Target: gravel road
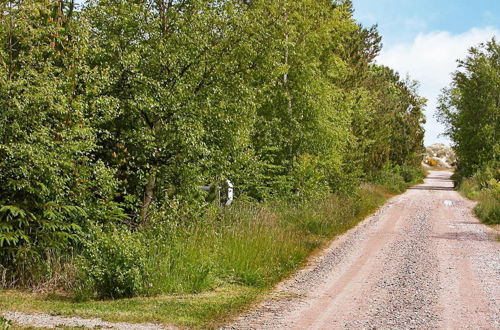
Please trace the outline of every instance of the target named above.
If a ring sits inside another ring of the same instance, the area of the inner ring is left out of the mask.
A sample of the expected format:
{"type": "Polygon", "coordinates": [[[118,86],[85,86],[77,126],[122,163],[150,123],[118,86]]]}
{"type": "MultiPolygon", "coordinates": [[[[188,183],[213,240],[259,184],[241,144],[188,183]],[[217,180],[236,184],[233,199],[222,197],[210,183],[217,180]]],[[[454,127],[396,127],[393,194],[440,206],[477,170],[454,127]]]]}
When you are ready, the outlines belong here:
{"type": "Polygon", "coordinates": [[[322,254],[310,261],[309,265],[294,276],[280,284],[268,299],[230,325],[230,329],[487,329],[500,329],[500,244],[495,240],[497,233],[492,229],[480,223],[471,213],[474,203],[467,200],[454,191],[450,172],[432,171],[423,184],[413,187],[405,193],[393,198],[375,214],[350,231],[335,240],[322,254]]]}

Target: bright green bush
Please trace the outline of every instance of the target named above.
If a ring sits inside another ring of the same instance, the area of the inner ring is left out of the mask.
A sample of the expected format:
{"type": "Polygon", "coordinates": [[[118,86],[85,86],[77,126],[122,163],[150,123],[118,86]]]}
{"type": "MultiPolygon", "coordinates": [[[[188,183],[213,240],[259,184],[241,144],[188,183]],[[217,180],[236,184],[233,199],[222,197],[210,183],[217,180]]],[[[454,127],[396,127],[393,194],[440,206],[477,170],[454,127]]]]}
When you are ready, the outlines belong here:
{"type": "Polygon", "coordinates": [[[460,176],[460,173],[455,176],[454,180],[458,181],[458,189],[465,197],[478,201],[478,203],[474,210],[476,215],[484,222],[488,224],[500,224],[500,168],[496,168],[487,166],[478,171],[470,178],[465,178],[460,176]]]}
{"type": "Polygon", "coordinates": [[[404,166],[399,166],[399,172],[403,179],[407,184],[413,184],[422,182],[423,179],[426,175],[425,171],[420,167],[414,167],[403,165],[404,166]]]}
{"type": "Polygon", "coordinates": [[[147,284],[147,277],[145,273],[148,251],[148,247],[142,238],[142,234],[132,232],[126,227],[113,227],[105,228],[95,227],[93,233],[85,243],[85,247],[83,251],[83,256],[79,258],[78,265],[80,272],[76,288],[77,297],[81,299],[96,298],[114,298],[131,297],[143,293],[147,284]]]}
{"type": "Polygon", "coordinates": [[[395,193],[400,193],[406,189],[406,183],[404,179],[400,174],[398,170],[390,166],[386,166],[376,173],[371,180],[371,181],[384,187],[395,193]]]}

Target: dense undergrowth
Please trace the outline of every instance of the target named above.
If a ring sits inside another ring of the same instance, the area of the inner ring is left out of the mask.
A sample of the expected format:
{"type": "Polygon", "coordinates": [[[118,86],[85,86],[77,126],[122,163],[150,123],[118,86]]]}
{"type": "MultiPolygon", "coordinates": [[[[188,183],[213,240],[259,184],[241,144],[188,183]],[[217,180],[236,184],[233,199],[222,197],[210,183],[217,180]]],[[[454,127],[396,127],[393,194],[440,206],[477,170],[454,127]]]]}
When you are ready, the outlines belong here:
{"type": "Polygon", "coordinates": [[[467,178],[462,178],[458,175],[455,176],[458,188],[461,193],[468,198],[477,201],[478,203],[474,209],[474,211],[478,218],[482,220],[484,223],[492,225],[500,225],[500,169],[495,170],[497,171],[487,168],[485,170],[479,171],[471,177],[467,178]]]}
{"type": "Polygon", "coordinates": [[[97,226],[85,241],[81,255],[66,256],[58,260],[50,259],[43,265],[37,265],[24,270],[38,280],[35,287],[42,291],[64,291],[76,300],[130,297],[141,295],[148,296],[162,294],[199,293],[229,284],[237,284],[259,288],[266,288],[276,283],[298,268],[312,252],[333,237],[349,229],[382,204],[390,194],[400,192],[423,178],[423,170],[394,168],[378,176],[377,184],[365,183],[347,195],[326,194],[305,200],[288,199],[263,203],[241,200],[228,208],[209,208],[195,218],[181,219],[174,223],[153,222],[140,230],[132,230],[127,226],[97,226]]]}

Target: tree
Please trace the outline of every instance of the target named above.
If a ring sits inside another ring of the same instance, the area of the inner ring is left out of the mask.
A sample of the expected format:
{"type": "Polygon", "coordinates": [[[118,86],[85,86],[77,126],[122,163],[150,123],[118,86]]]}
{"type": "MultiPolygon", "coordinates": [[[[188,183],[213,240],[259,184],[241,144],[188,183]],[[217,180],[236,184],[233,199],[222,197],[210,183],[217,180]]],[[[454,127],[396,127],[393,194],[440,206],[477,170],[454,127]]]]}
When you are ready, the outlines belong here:
{"type": "Polygon", "coordinates": [[[443,90],[440,100],[438,119],[446,125],[447,130],[446,134],[452,139],[457,156],[460,170],[464,176],[469,176],[489,163],[493,167],[498,166],[500,150],[500,142],[499,138],[500,124],[500,46],[494,38],[487,43],[471,48],[466,59],[458,61],[458,70],[454,73],[450,88],[443,90]]]}
{"type": "Polygon", "coordinates": [[[102,220],[120,218],[120,212],[112,201],[114,190],[112,174],[102,163],[92,157],[96,149],[94,128],[90,127],[85,115],[86,107],[80,85],[87,73],[82,61],[85,43],[81,42],[78,26],[73,25],[74,6],[72,2],[45,0],[11,0],[0,5],[0,65],[5,69],[0,72],[0,174],[0,241],[2,265],[16,264],[22,266],[32,259],[43,259],[48,250],[66,249],[78,240],[90,218],[102,220]]]}
{"type": "Polygon", "coordinates": [[[265,86],[256,86],[256,80],[263,80],[265,66],[255,68],[263,62],[257,40],[254,21],[248,21],[248,6],[238,1],[187,0],[183,1],[154,1],[101,0],[90,2],[85,11],[85,16],[93,28],[91,39],[95,47],[89,63],[91,67],[108,72],[107,86],[100,91],[100,95],[111,98],[116,105],[115,112],[97,124],[102,133],[99,143],[103,152],[98,156],[120,173],[123,200],[128,202],[129,213],[143,223],[147,222],[153,206],[168,205],[172,200],[191,201],[199,196],[199,186],[220,176],[238,176],[242,165],[251,157],[249,136],[252,129],[256,104],[265,86]]]}

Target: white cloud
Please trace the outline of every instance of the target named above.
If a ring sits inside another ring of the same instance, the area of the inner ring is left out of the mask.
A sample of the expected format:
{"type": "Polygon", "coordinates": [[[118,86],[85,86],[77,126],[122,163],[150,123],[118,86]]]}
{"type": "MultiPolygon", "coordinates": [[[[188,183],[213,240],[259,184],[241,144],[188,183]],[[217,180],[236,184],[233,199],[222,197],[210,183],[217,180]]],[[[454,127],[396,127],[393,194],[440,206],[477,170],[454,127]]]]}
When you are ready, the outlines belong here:
{"type": "Polygon", "coordinates": [[[486,42],[494,36],[500,36],[500,31],[493,28],[474,28],[464,33],[455,35],[448,32],[432,32],[418,35],[411,43],[399,44],[382,51],[377,60],[378,63],[386,65],[398,71],[403,77],[408,73],[412,79],[418,80],[421,84],[420,93],[429,100],[426,111],[427,120],[425,141],[426,145],[438,142],[449,143],[448,139],[437,136],[443,132],[443,127],[435,120],[434,115],[438,97],[442,88],[449,86],[451,81],[450,74],[456,70],[457,66],[456,60],[466,58],[467,51],[471,46],[475,46],[482,42],[486,42]]]}

